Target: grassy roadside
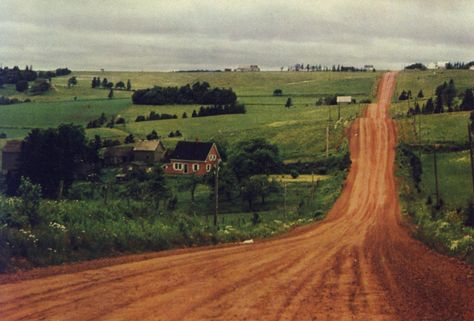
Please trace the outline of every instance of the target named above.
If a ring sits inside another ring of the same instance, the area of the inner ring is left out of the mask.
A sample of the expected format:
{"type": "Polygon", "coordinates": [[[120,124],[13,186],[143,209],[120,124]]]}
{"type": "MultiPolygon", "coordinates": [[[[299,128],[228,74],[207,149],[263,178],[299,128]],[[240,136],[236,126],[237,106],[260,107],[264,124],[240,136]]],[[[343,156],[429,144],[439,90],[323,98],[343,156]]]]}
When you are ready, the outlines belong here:
{"type": "MultiPolygon", "coordinates": [[[[100,200],[65,200],[59,201],[41,200],[39,214],[42,223],[34,228],[15,228],[14,225],[22,220],[21,199],[0,197],[0,271],[5,271],[58,264],[112,256],[185,247],[190,247],[263,238],[285,232],[294,227],[323,219],[340,193],[347,170],[320,181],[313,194],[311,183],[304,180],[287,183],[285,207],[281,202],[282,194],[275,195],[267,201],[267,205],[253,212],[242,211],[237,212],[225,208],[230,204],[223,204],[223,214],[219,214],[217,227],[212,226],[212,214],[206,211],[206,205],[190,214],[189,202],[184,201],[187,195],[180,195],[183,205],[176,210],[157,211],[146,202],[109,199],[106,205],[100,200]]],[[[202,190],[196,197],[212,202],[202,190]]]]}
{"type": "MultiPolygon", "coordinates": [[[[423,185],[422,175],[420,171],[422,164],[416,153],[406,145],[401,144],[398,148],[397,155],[397,175],[399,179],[399,195],[403,214],[414,224],[413,236],[437,251],[444,254],[457,257],[474,265],[474,229],[465,225],[469,215],[472,215],[472,208],[445,206],[440,207],[435,204],[436,202],[431,189],[426,189],[423,185]],[[419,183],[417,187],[417,180],[419,183]]],[[[429,172],[423,175],[429,175],[429,172]]],[[[451,184],[449,181],[445,184],[451,184]]]]}

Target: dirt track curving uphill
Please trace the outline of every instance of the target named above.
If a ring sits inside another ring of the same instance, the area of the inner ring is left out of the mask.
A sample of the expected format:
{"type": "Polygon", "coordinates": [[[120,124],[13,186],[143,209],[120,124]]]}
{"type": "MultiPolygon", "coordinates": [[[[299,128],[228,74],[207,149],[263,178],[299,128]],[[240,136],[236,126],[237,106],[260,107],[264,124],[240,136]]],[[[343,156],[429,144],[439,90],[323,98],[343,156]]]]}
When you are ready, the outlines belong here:
{"type": "Polygon", "coordinates": [[[365,116],[357,120],[351,128],[350,145],[353,164],[343,192],[325,221],[293,231],[284,237],[260,242],[255,244],[166,252],[153,258],[138,260],[120,259],[110,266],[101,266],[96,261],[66,268],[60,275],[50,275],[47,271],[31,279],[18,275],[19,280],[4,278],[0,287],[0,320],[274,320],[365,320],[395,320],[414,321],[427,320],[474,321],[474,268],[458,261],[434,253],[417,241],[413,240],[401,223],[394,173],[396,136],[395,123],[388,117],[387,112],[395,84],[395,73],[386,73],[379,84],[378,103],[370,105],[365,116]]]}

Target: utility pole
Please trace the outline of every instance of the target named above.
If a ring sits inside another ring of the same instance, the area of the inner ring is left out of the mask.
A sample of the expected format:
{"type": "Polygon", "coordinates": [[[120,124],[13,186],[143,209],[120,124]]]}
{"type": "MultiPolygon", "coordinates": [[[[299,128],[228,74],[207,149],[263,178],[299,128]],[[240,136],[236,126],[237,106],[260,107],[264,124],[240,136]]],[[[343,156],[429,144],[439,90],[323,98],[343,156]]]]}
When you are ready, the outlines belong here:
{"type": "Polygon", "coordinates": [[[326,128],[326,158],[330,157],[329,156],[329,121],[326,128]]]}
{"type": "Polygon", "coordinates": [[[436,199],[436,205],[438,206],[440,205],[439,188],[438,178],[437,159],[437,146],[435,145],[433,156],[434,156],[434,169],[435,181],[436,199]]]}
{"type": "Polygon", "coordinates": [[[218,207],[219,203],[218,186],[219,166],[219,163],[216,164],[215,177],[215,206],[214,217],[214,221],[213,219],[214,226],[217,226],[218,207]]]}
{"type": "Polygon", "coordinates": [[[419,158],[421,161],[422,151],[422,146],[421,148],[422,143],[421,126],[421,116],[419,116],[418,119],[418,137],[419,153],[419,158]]]}
{"type": "Polygon", "coordinates": [[[471,127],[469,123],[468,124],[468,131],[469,143],[470,155],[471,173],[473,188],[473,194],[474,192],[474,161],[473,156],[472,137],[471,127]]]}

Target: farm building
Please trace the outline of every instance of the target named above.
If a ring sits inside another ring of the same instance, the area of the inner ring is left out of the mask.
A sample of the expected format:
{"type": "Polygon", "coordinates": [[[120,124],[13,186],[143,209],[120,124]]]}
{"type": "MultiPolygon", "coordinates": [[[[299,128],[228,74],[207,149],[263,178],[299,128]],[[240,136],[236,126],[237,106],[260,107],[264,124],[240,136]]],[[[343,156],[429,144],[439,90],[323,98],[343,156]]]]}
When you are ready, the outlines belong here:
{"type": "Polygon", "coordinates": [[[260,71],[260,67],[259,69],[258,65],[247,65],[245,66],[239,66],[239,67],[235,69],[235,71],[240,72],[258,72],[260,71]]]}
{"type": "Polygon", "coordinates": [[[474,70],[474,65],[471,65],[469,68],[469,70],[474,70]]]}
{"type": "Polygon", "coordinates": [[[104,165],[109,166],[118,165],[131,162],[133,159],[133,146],[114,146],[106,148],[106,149],[103,156],[104,161],[104,165]]]}
{"type": "Polygon", "coordinates": [[[136,143],[133,149],[133,158],[135,162],[152,163],[162,161],[166,153],[166,149],[160,140],[143,140],[145,141],[140,141],[136,143]]]}
{"type": "Polygon", "coordinates": [[[170,153],[167,163],[164,166],[164,170],[166,174],[176,174],[180,175],[193,174],[199,176],[204,175],[212,170],[221,160],[221,158],[215,143],[207,142],[194,142],[180,141],[176,146],[175,150],[170,153]]]}
{"type": "Polygon", "coordinates": [[[352,97],[350,96],[337,96],[337,99],[336,100],[338,104],[345,103],[350,104],[352,101],[352,97]]]}
{"type": "Polygon", "coordinates": [[[365,65],[364,68],[365,72],[366,71],[372,72],[376,70],[375,69],[373,65],[365,65]]]}
{"type": "Polygon", "coordinates": [[[11,140],[6,142],[6,144],[2,150],[2,173],[5,175],[18,169],[19,163],[20,154],[21,154],[22,141],[16,140],[11,140]]]}
{"type": "Polygon", "coordinates": [[[427,65],[427,69],[433,70],[440,69],[446,69],[446,64],[447,66],[448,62],[435,62],[437,63],[432,62],[428,64],[427,65]]]}

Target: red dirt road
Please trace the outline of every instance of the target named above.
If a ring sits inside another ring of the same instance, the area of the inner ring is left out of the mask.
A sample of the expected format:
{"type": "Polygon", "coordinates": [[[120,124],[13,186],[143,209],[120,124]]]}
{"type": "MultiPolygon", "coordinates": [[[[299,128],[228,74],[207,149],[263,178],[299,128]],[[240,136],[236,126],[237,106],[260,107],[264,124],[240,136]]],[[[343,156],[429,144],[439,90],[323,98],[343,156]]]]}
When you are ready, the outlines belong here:
{"type": "Polygon", "coordinates": [[[396,133],[394,122],[388,118],[387,113],[395,83],[395,73],[386,73],[380,83],[377,104],[372,104],[364,117],[357,120],[350,131],[351,151],[353,163],[344,190],[325,221],[296,230],[281,238],[259,242],[255,244],[168,252],[158,257],[102,267],[93,263],[77,271],[73,265],[67,273],[20,280],[4,280],[0,288],[0,320],[264,320],[397,320],[412,321],[427,320],[474,321],[474,268],[458,261],[434,253],[417,241],[413,240],[401,222],[394,172],[396,133]]]}

